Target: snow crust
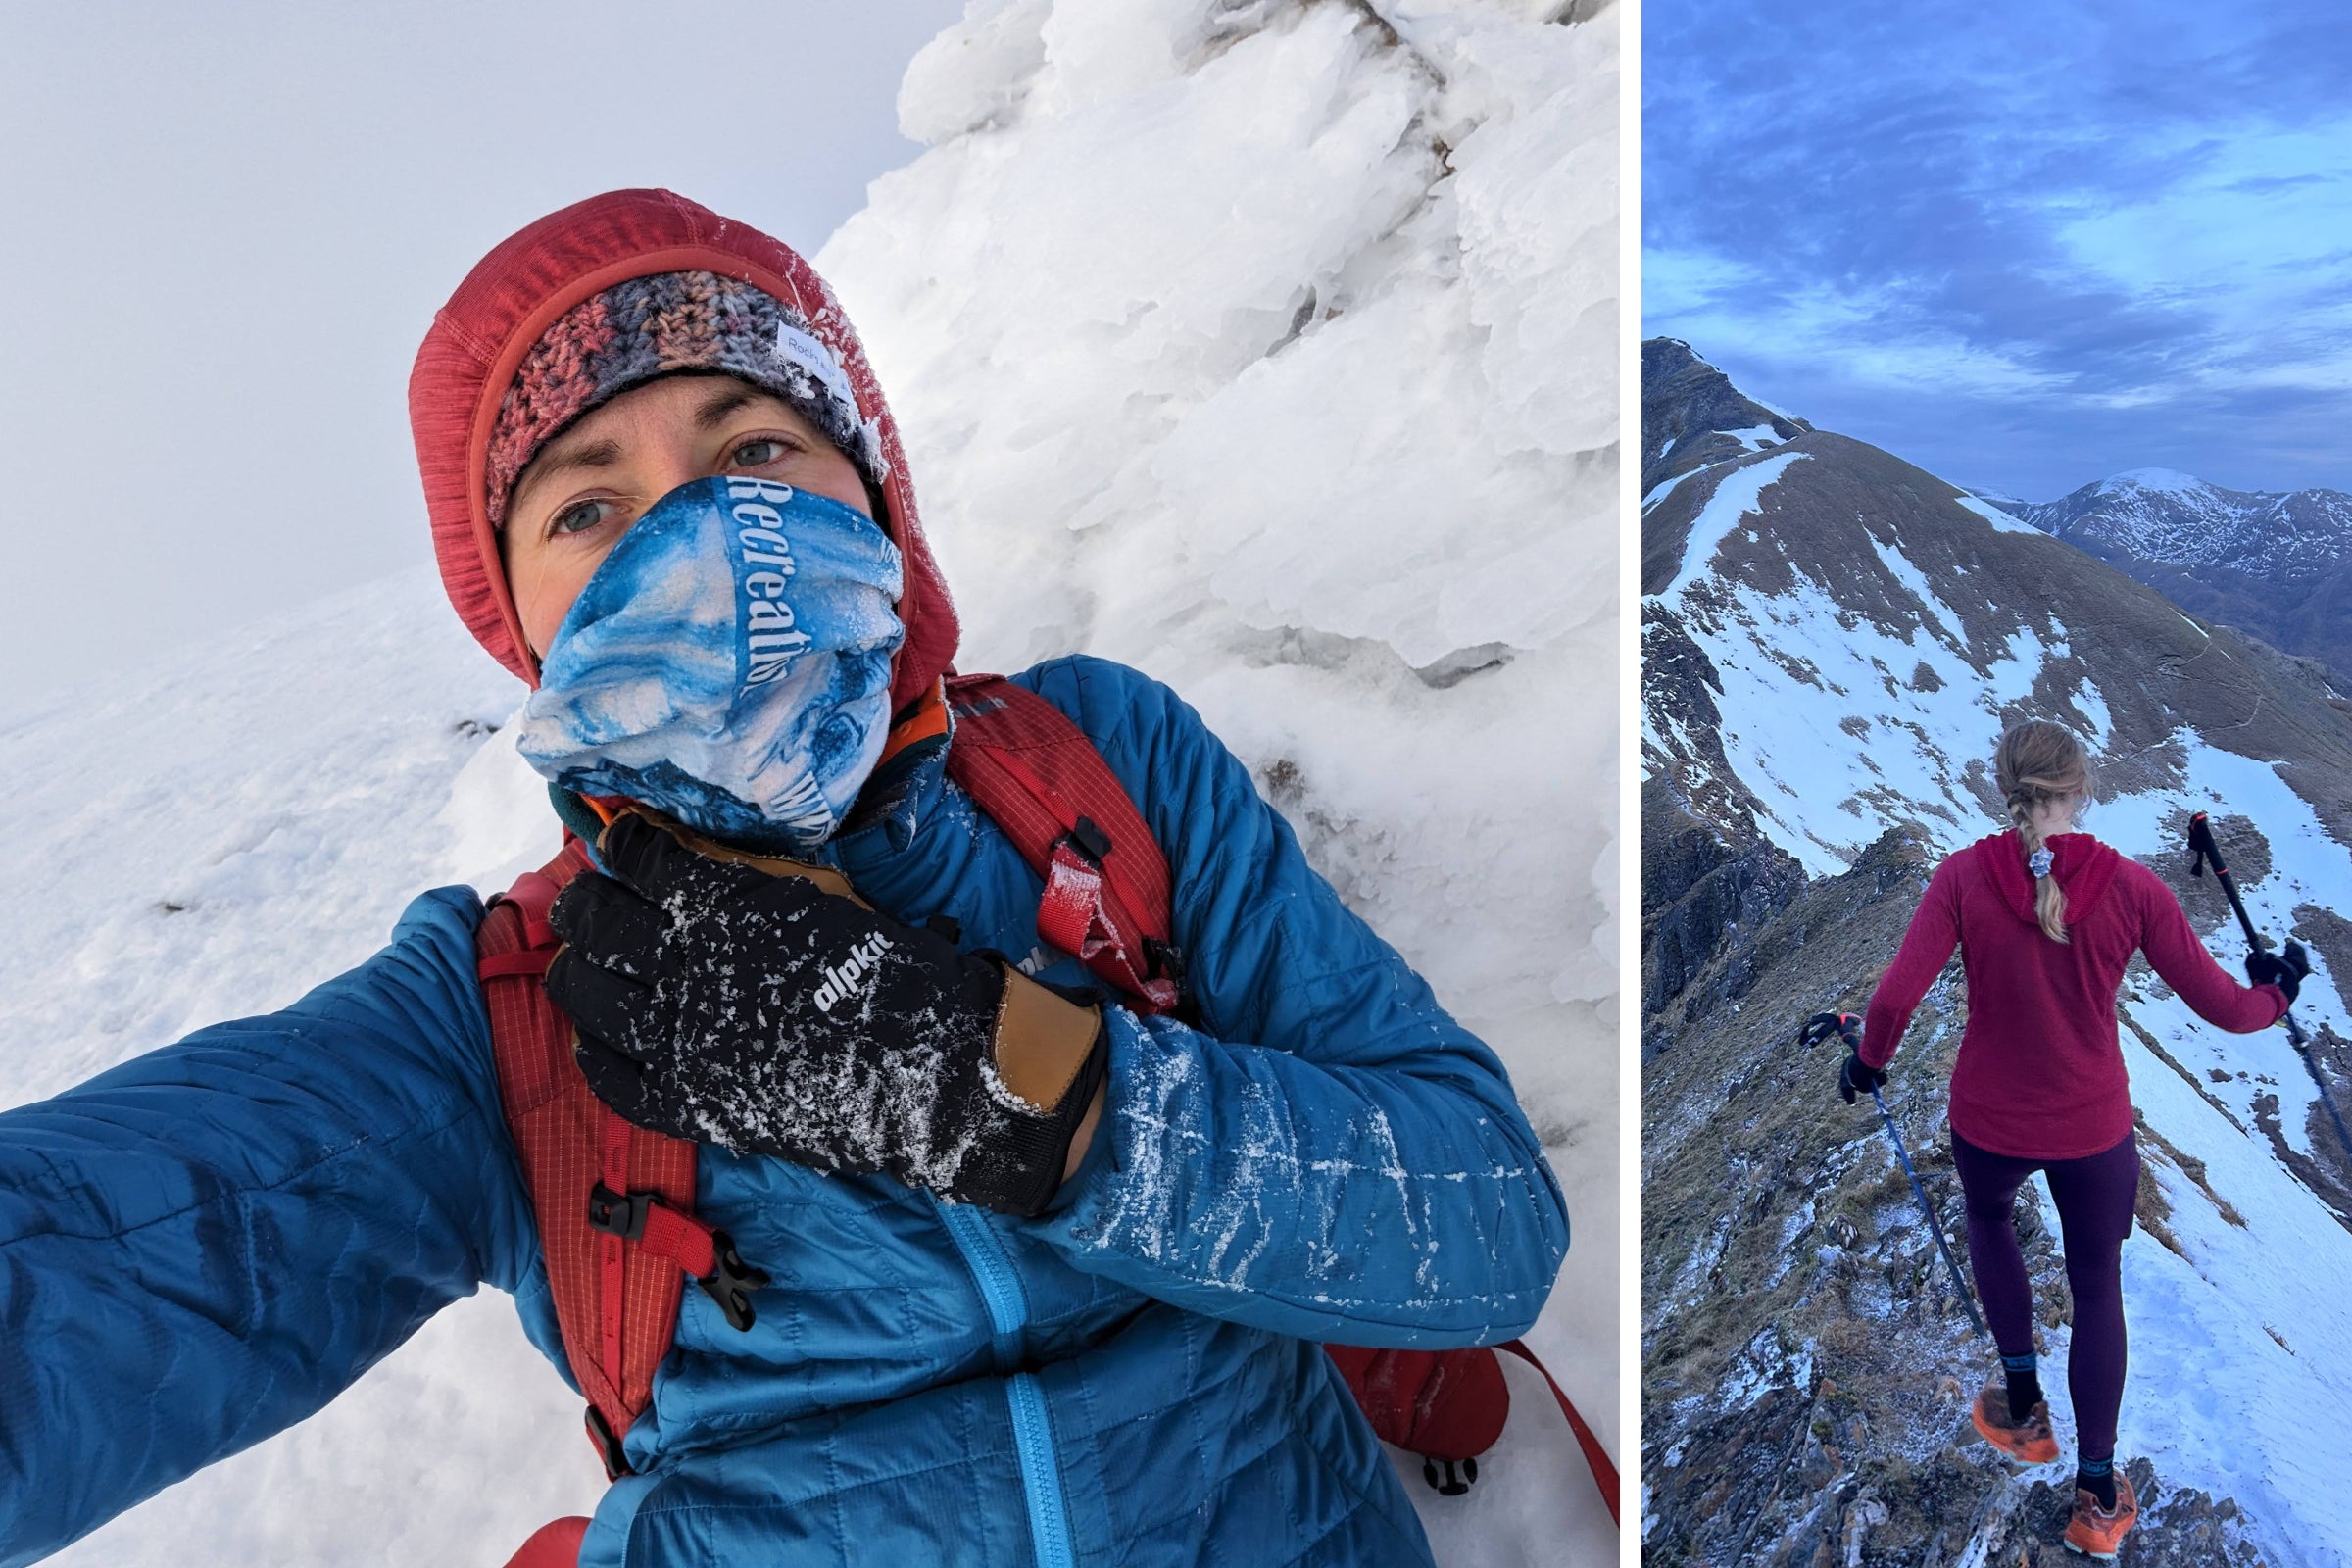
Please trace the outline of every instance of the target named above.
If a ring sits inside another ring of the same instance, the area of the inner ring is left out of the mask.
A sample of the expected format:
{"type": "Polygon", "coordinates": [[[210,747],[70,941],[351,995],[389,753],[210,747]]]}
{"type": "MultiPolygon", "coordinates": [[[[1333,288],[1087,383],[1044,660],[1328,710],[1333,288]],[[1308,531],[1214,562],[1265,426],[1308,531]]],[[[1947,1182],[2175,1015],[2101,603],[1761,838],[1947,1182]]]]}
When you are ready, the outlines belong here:
{"type": "Polygon", "coordinates": [[[1954,498],[1958,505],[1984,518],[1998,532],[2025,534],[2039,534],[2043,531],[2022,520],[2015,514],[1975,495],[1964,493],[1954,498]]]}
{"type": "Polygon", "coordinates": [[[2213,492],[2215,487],[2191,474],[2164,467],[2141,467],[2121,472],[2101,482],[2101,491],[2115,491],[2128,489],[2184,498],[2201,498],[2213,492]]]}
{"type": "MultiPolygon", "coordinates": [[[[1075,648],[1134,664],[1173,685],[1247,762],[1344,894],[1502,1054],[1569,1196],[1576,1247],[1532,1343],[1616,1452],[1615,899],[1616,11],[1569,26],[1543,23],[1544,6],[1458,0],[1286,7],[1181,0],[979,0],[909,68],[901,123],[932,151],[883,179],[817,259],[858,326],[902,420],[934,543],[965,617],[965,668],[1009,668],[1075,648]]],[[[1548,1396],[1522,1389],[1511,1427],[1470,1495],[1439,1500],[1407,1470],[1445,1564],[1604,1560],[1616,1543],[1548,1396]]]]}
{"type": "Polygon", "coordinates": [[[1783,439],[1770,423],[1717,432],[1740,442],[1744,450],[1750,452],[1760,451],[1783,443],[1783,439]]]}
{"type": "Polygon", "coordinates": [[[1685,471],[1654,486],[1642,497],[1642,510],[1645,514],[1694,473],[1708,471],[1701,468],[1685,471]]]}
{"type": "MultiPolygon", "coordinates": [[[[1576,1247],[1531,1342],[1617,1453],[1615,494],[1616,10],[1569,26],[1503,0],[1401,0],[1282,8],[1208,0],[979,0],[908,68],[900,115],[932,150],[883,180],[820,256],[903,417],[931,531],[966,620],[964,668],[1013,668],[1070,650],[1125,660],[1171,683],[1254,769],[1324,873],[1503,1056],[1569,1198],[1576,1247]]],[[[134,692],[95,692],[0,727],[31,834],[0,895],[13,941],[0,949],[0,1102],[38,1098],[213,1020],[273,1008],[374,950],[415,892],[459,878],[494,890],[554,853],[559,829],[502,723],[521,693],[469,644],[421,573],[234,638],[134,692]]],[[[499,1563],[541,1521],[591,1509],[603,1487],[568,1390],[522,1338],[507,1301],[480,1298],[448,1310],[319,1417],[162,1494],[55,1559],[74,1564],[499,1563]]],[[[1612,1559],[1616,1536],[1541,1381],[1509,1365],[1517,1411],[1470,1495],[1440,1499],[1398,1461],[1448,1568],[1612,1559]]]]}

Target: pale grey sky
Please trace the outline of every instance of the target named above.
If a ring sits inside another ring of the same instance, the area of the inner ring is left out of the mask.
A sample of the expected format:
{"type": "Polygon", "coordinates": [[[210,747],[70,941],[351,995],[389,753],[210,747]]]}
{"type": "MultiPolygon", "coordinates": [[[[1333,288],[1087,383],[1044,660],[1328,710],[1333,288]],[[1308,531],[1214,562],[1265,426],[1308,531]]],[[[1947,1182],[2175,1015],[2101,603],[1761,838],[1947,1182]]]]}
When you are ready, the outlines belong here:
{"type": "Polygon", "coordinates": [[[655,4],[541,3],[315,5],[33,4],[0,0],[0,717],[103,676],[118,694],[146,662],[334,590],[430,560],[405,413],[408,366],[432,314],[482,252],[534,218],[605,188],[664,184],[810,252],[862,202],[866,182],[920,151],[896,131],[896,86],[911,54],[961,12],[960,0],[655,4]]]}

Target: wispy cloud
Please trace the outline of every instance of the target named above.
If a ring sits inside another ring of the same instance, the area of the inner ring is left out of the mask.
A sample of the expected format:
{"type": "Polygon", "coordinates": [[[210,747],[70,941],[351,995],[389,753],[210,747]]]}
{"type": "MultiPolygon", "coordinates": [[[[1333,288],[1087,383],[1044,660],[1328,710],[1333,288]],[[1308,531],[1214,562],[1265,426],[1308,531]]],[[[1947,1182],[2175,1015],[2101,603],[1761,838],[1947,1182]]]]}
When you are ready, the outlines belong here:
{"type": "Polygon", "coordinates": [[[2219,9],[2161,1],[2092,17],[2024,3],[1875,5],[1827,0],[1801,12],[1651,0],[1645,15],[1644,313],[1649,329],[1686,337],[1763,396],[1961,479],[2045,497],[2118,468],[2162,464],[2242,486],[2352,485],[2352,453],[2339,440],[2352,415],[2352,117],[2341,106],[2352,42],[2330,6],[2271,3],[2219,9]]]}

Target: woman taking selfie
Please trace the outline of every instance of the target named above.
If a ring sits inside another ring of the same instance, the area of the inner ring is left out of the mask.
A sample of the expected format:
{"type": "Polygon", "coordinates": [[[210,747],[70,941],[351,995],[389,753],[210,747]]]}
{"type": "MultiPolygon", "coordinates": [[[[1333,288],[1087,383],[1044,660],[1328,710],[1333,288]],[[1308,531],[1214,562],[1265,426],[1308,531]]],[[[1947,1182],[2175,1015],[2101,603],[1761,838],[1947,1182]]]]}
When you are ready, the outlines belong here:
{"type": "Polygon", "coordinates": [[[512,1292],[532,1341],[579,1386],[612,1485],[594,1518],[543,1531],[530,1561],[628,1564],[1428,1563],[1414,1509],[1320,1343],[1447,1348],[1508,1340],[1535,1321],[1568,1245],[1562,1200],[1500,1065],[1310,867],[1245,769],[1175,694],[1124,666],[1068,657],[1006,679],[952,676],[957,620],[924,541],[899,434],[850,326],[823,281],[782,244],[663,191],[619,191],[554,214],[494,249],[436,317],[410,385],[413,424],[444,584],[471,634],[533,690],[517,737],[570,833],[564,855],[489,909],[466,888],[423,893],[380,955],[275,1014],[209,1028],[0,1122],[0,1564],[32,1561],[181,1477],[305,1418],[477,1284],[512,1292]]]}

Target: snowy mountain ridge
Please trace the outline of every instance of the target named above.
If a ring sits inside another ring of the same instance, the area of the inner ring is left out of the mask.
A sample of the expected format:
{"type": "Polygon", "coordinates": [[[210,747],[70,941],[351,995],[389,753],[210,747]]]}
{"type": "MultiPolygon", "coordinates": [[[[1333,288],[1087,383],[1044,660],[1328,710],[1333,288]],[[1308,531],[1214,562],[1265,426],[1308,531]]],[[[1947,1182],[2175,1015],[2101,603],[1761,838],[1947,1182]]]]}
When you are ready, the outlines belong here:
{"type": "MultiPolygon", "coordinates": [[[[1987,766],[1999,729],[2028,713],[2072,723],[2093,742],[2104,789],[2087,826],[2170,881],[2214,954],[2233,964],[2242,945],[2212,883],[2187,879],[2181,832],[2191,809],[2213,813],[2258,923],[2313,947],[2316,968],[2297,1012],[2322,1033],[2321,1059],[2347,1089],[2352,1026],[2336,978],[2352,968],[2352,723],[2309,665],[2212,624],[1994,506],[1860,441],[1808,429],[1767,452],[1735,453],[1687,471],[1647,509],[1644,533],[1644,1447],[1652,1482],[1643,1526],[1654,1563],[1797,1559],[1824,1543],[1850,1562],[2058,1562],[2061,1470],[2011,1477],[1965,1430],[1965,1403],[1989,1356],[1971,1341],[1876,1118],[1836,1102],[1833,1058],[1792,1050],[1794,1025],[1813,1010],[1860,1010],[1936,859],[2004,824],[1987,766]]],[[[2133,1561],[2336,1566],[2352,1559],[2352,1512],[2329,1482],[2352,1439],[2352,1174],[2284,1032],[2221,1036],[2143,970],[2128,979],[2120,1012],[2147,1173],[2125,1267],[2134,1371],[2122,1437],[2152,1505],[2133,1561]]],[[[1953,1237],[1961,1232],[1941,1106],[1966,988],[1954,970],[1933,992],[1896,1062],[1888,1098],[1953,1237]]],[[[2067,1306],[2047,1211],[2026,1218],[2050,1359],[2063,1357],[2067,1306]]],[[[1685,388],[1683,423],[1740,395],[1694,355],[1648,346],[1685,388]]]]}
{"type": "Polygon", "coordinates": [[[2325,570],[2352,555],[2352,494],[2321,488],[2284,492],[2231,491],[2175,469],[2152,467],[2129,470],[2086,485],[2055,501],[2027,507],[2022,514],[2034,524],[2103,559],[2125,558],[2177,566],[2230,568],[2259,579],[2276,580],[2325,570]]]}
{"type": "Polygon", "coordinates": [[[2352,687],[2352,495],[2327,489],[2270,492],[2234,492],[2173,469],[2134,469],[2081,488],[2056,501],[2007,510],[2150,586],[2201,618],[2236,626],[2290,654],[2316,660],[2332,672],[2336,685],[2352,687]]]}

